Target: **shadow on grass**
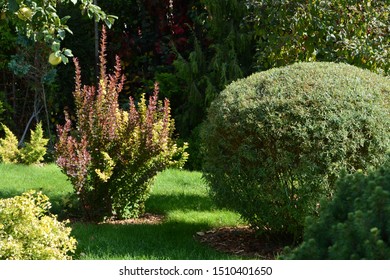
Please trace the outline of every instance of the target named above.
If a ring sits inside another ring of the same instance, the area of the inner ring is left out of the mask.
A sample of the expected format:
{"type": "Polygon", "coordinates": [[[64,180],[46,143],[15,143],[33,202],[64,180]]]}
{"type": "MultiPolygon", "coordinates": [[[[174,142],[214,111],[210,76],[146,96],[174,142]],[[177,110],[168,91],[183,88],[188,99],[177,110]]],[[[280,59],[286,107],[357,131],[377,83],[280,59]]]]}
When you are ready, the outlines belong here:
{"type": "Polygon", "coordinates": [[[8,190],[1,190],[0,188],[0,199],[4,199],[13,197],[21,194],[21,192],[17,192],[17,191],[12,189],[8,190]]]}
{"type": "MultiPolygon", "coordinates": [[[[190,222],[170,217],[161,223],[157,224],[108,224],[76,223],[72,225],[73,229],[73,234],[78,241],[78,247],[75,259],[96,259],[103,260],[112,259],[163,260],[167,259],[180,260],[231,259],[237,259],[237,257],[218,252],[208,246],[202,244],[193,237],[198,232],[210,229],[212,226],[206,222],[198,221],[190,222]]],[[[187,212],[202,212],[206,214],[216,208],[209,197],[195,194],[152,194],[146,204],[146,211],[150,213],[170,215],[168,214],[176,210],[187,212]]]]}
{"type": "Polygon", "coordinates": [[[62,219],[68,218],[66,213],[64,213],[64,209],[68,208],[68,204],[77,204],[76,200],[72,192],[64,193],[56,193],[45,190],[45,191],[40,188],[31,188],[20,191],[13,189],[4,190],[0,190],[0,199],[4,199],[9,198],[20,195],[25,192],[30,190],[34,190],[38,192],[41,191],[48,196],[52,206],[50,210],[50,213],[57,215],[62,219]]]}
{"type": "Polygon", "coordinates": [[[205,224],[189,223],[170,221],[159,224],[116,225],[108,224],[88,224],[78,223],[74,224],[72,233],[78,241],[78,247],[75,259],[97,259],[104,260],[113,259],[164,260],[168,259],[172,260],[221,259],[238,259],[235,257],[220,253],[208,247],[201,244],[194,239],[194,234],[209,227],[205,224]]]}
{"type": "Polygon", "coordinates": [[[193,194],[172,194],[168,195],[160,194],[152,194],[146,202],[146,208],[148,212],[157,213],[165,213],[176,210],[181,210],[208,211],[216,209],[216,207],[210,198],[206,196],[197,195],[193,194]]]}

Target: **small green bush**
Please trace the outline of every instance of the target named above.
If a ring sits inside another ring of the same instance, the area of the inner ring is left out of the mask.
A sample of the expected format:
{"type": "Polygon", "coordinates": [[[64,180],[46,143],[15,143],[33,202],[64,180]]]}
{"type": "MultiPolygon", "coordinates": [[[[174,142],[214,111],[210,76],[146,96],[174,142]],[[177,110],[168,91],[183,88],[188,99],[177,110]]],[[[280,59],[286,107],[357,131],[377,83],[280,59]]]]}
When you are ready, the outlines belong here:
{"type": "Polygon", "coordinates": [[[220,205],[237,211],[254,227],[261,230],[301,237],[305,216],[318,213],[318,203],[321,197],[330,197],[341,170],[352,172],[381,164],[389,146],[390,132],[389,103],[390,83],[389,79],[368,71],[344,64],[316,62],[314,63],[301,63],[257,73],[229,85],[211,105],[203,133],[204,157],[204,175],[210,186],[211,194],[220,205]]]}
{"type": "Polygon", "coordinates": [[[47,214],[51,206],[48,197],[39,192],[30,191],[18,196],[11,198],[0,200],[0,260],[37,260],[58,259],[60,260],[71,259],[70,253],[74,253],[76,246],[76,240],[70,236],[71,229],[66,226],[66,222],[59,222],[55,216],[47,214]]]}
{"type": "Polygon", "coordinates": [[[30,140],[25,146],[19,150],[18,147],[18,141],[16,137],[8,127],[3,124],[3,128],[5,132],[5,138],[0,139],[0,157],[2,162],[7,163],[21,163],[29,165],[32,164],[37,164],[43,161],[44,157],[46,153],[46,147],[48,140],[43,137],[43,133],[42,124],[38,123],[35,129],[30,131],[31,135],[30,140]]]}
{"type": "Polygon", "coordinates": [[[31,132],[30,140],[20,151],[20,162],[28,165],[32,164],[36,164],[41,162],[44,160],[44,156],[46,153],[46,144],[47,146],[49,140],[44,138],[43,135],[42,123],[38,123],[34,132],[32,129],[31,132]]]}
{"type": "Polygon", "coordinates": [[[12,132],[6,125],[2,124],[3,129],[5,133],[5,138],[0,139],[0,157],[2,162],[5,163],[17,163],[19,154],[18,145],[18,141],[16,137],[12,132]]]}
{"type": "Polygon", "coordinates": [[[352,175],[344,176],[337,182],[337,190],[332,201],[327,201],[322,204],[319,218],[309,217],[307,221],[307,225],[305,229],[304,240],[301,245],[282,258],[296,259],[390,259],[390,165],[388,164],[375,171],[371,171],[366,175],[361,172],[352,175]]]}

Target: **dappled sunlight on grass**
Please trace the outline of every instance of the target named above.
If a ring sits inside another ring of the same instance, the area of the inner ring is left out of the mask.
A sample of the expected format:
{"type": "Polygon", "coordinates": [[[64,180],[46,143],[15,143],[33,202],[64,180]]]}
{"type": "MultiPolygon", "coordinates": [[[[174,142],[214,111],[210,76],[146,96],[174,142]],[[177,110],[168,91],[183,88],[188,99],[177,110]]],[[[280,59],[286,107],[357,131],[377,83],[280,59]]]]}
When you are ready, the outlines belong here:
{"type": "Polygon", "coordinates": [[[229,211],[217,209],[209,197],[200,173],[176,170],[166,170],[158,175],[152,188],[152,193],[146,204],[146,212],[163,214],[165,218],[161,224],[134,224],[116,225],[108,224],[96,225],[74,224],[74,233],[79,241],[78,257],[82,259],[232,259],[238,258],[221,253],[201,244],[194,239],[196,232],[224,226],[233,226],[240,223],[239,215],[229,211]]]}
{"type": "Polygon", "coordinates": [[[195,241],[194,234],[202,229],[207,228],[207,224],[188,223],[173,221],[175,222],[165,222],[161,224],[125,225],[97,224],[74,224],[74,233],[79,242],[77,253],[77,257],[81,259],[185,259],[226,259],[235,258],[215,251],[195,241]]]}
{"type": "MultiPolygon", "coordinates": [[[[206,231],[215,227],[234,226],[242,223],[238,214],[225,210],[216,207],[208,195],[207,188],[202,179],[201,173],[170,169],[160,173],[153,184],[150,197],[146,204],[146,212],[164,215],[164,220],[151,224],[101,224],[74,222],[71,225],[73,229],[72,233],[78,241],[78,248],[74,259],[98,259],[102,260],[115,259],[156,259],[160,260],[169,259],[235,259],[240,258],[218,252],[198,242],[194,237],[198,231],[206,231]]],[[[7,165],[2,164],[0,168],[0,197],[4,198],[18,195],[30,189],[40,190],[49,197],[53,205],[52,212],[64,216],[64,201],[73,191],[72,186],[56,165],[52,164],[41,166],[7,165]]]]}
{"type": "Polygon", "coordinates": [[[169,213],[167,217],[168,221],[177,221],[187,223],[197,223],[205,225],[208,228],[212,227],[233,226],[240,224],[242,222],[239,215],[230,211],[224,210],[201,211],[176,210],[169,213]]]}

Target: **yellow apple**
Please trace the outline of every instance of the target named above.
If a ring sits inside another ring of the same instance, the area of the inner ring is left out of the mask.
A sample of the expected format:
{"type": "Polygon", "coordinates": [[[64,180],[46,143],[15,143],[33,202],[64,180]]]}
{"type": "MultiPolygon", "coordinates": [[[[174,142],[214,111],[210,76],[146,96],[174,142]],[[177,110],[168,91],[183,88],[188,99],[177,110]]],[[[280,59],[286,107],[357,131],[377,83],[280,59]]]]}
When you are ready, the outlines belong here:
{"type": "Polygon", "coordinates": [[[25,21],[27,20],[31,20],[33,15],[33,11],[29,8],[27,7],[23,7],[19,9],[17,13],[18,18],[25,21]]]}
{"type": "Polygon", "coordinates": [[[62,61],[61,57],[59,57],[55,56],[55,53],[51,53],[49,57],[49,63],[54,66],[58,65],[62,61]]]}

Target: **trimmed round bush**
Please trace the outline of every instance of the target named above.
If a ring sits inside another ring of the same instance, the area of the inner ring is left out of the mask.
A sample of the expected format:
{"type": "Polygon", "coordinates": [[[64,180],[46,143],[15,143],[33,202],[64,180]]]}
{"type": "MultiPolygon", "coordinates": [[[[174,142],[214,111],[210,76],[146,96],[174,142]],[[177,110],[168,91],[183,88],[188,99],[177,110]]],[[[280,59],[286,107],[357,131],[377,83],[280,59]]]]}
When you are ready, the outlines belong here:
{"type": "Polygon", "coordinates": [[[257,73],[232,83],[222,92],[209,108],[208,117],[203,127],[204,175],[210,187],[210,193],[218,204],[236,211],[255,228],[261,231],[292,235],[298,238],[302,235],[305,216],[318,213],[318,203],[322,197],[331,197],[337,180],[341,171],[352,172],[380,165],[389,146],[390,132],[390,112],[389,107],[390,79],[350,65],[322,62],[312,63],[301,63],[257,73]]]}
{"type": "Polygon", "coordinates": [[[355,174],[342,177],[337,184],[337,189],[333,201],[326,201],[321,207],[319,218],[309,217],[307,221],[303,243],[284,258],[293,259],[367,259],[376,260],[380,259],[389,260],[390,258],[390,165],[388,164],[375,171],[371,171],[366,175],[361,172],[355,174]]]}
{"type": "Polygon", "coordinates": [[[74,253],[76,248],[76,240],[70,236],[71,228],[67,227],[65,222],[58,221],[56,217],[47,213],[51,206],[48,197],[39,192],[30,191],[18,196],[6,199],[0,199],[0,260],[62,260],[71,259],[71,253],[74,253]]]}

